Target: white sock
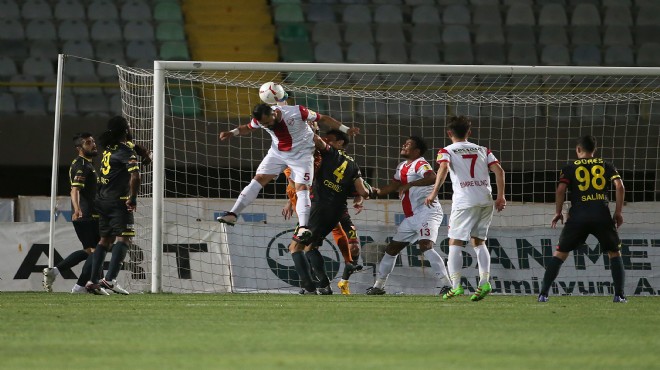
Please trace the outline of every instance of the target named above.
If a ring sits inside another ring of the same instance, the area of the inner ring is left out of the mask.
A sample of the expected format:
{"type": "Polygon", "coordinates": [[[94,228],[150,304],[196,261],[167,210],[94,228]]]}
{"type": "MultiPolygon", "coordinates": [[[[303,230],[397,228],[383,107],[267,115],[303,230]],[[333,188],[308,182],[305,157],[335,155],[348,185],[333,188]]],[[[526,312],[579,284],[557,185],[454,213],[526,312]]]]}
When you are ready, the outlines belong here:
{"type": "Polygon", "coordinates": [[[263,188],[260,183],[253,179],[241,192],[234,205],[231,211],[237,215],[255,200],[259,193],[263,188]]]}
{"type": "Polygon", "coordinates": [[[450,280],[443,259],[434,249],[430,249],[426,251],[425,250],[424,255],[425,259],[429,261],[430,265],[436,276],[440,281],[441,286],[452,285],[450,280]]]}
{"type": "Polygon", "coordinates": [[[308,227],[310,209],[311,207],[311,203],[309,195],[309,190],[301,190],[296,192],[297,198],[296,208],[296,212],[298,216],[299,221],[299,225],[303,226],[308,227]]]}
{"type": "Polygon", "coordinates": [[[51,271],[52,276],[54,277],[59,275],[60,273],[59,269],[57,267],[53,267],[51,271]]]}
{"type": "Polygon", "coordinates": [[[462,247],[450,245],[447,264],[450,277],[452,283],[452,287],[455,289],[459,287],[461,283],[463,258],[462,257],[462,247]]]}
{"type": "Polygon", "coordinates": [[[379,265],[378,276],[374,287],[382,289],[384,286],[389,275],[393,271],[397,255],[392,256],[387,253],[385,253],[379,265]]]}
{"type": "Polygon", "coordinates": [[[481,244],[481,245],[474,247],[476,254],[478,263],[479,273],[480,278],[479,285],[482,285],[488,282],[490,277],[490,267],[491,259],[490,254],[485,244],[481,244]]]}

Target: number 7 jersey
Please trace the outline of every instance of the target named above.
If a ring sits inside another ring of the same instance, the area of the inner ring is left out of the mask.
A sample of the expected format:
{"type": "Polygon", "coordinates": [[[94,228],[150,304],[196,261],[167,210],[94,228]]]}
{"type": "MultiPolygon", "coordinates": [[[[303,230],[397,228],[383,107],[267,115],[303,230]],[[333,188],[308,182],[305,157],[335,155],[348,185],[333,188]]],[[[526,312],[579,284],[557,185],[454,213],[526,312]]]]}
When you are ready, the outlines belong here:
{"type": "Polygon", "coordinates": [[[448,162],[453,191],[452,202],[452,210],[464,209],[476,206],[487,206],[493,203],[489,169],[490,166],[499,162],[492,152],[485,147],[466,141],[460,141],[452,144],[438,151],[437,158],[437,163],[448,162]]]}

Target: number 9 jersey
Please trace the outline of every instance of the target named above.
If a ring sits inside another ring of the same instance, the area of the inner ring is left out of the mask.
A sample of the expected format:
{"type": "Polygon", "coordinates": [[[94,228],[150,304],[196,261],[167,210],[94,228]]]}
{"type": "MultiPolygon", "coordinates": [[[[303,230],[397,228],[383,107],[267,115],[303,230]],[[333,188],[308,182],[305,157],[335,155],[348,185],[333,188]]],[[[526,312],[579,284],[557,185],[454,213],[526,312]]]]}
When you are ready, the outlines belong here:
{"type": "Polygon", "coordinates": [[[592,211],[605,210],[609,218],[608,198],[607,194],[611,187],[613,180],[621,178],[616,168],[611,164],[598,157],[591,158],[582,158],[569,163],[561,169],[559,182],[567,185],[570,192],[569,198],[571,202],[571,207],[569,211],[571,215],[579,210],[592,211]]]}

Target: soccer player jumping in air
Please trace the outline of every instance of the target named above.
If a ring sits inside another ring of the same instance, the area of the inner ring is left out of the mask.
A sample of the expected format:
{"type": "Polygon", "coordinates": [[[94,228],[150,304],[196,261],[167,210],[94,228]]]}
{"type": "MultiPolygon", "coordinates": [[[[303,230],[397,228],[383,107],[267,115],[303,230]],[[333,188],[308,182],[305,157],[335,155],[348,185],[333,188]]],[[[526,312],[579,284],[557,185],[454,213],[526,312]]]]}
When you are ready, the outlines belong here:
{"type": "Polygon", "coordinates": [[[309,194],[309,189],[313,180],[313,169],[314,134],[307,121],[315,121],[326,125],[333,129],[338,129],[352,136],[359,133],[359,128],[349,128],[331,117],[319,114],[301,105],[295,105],[271,106],[267,104],[259,104],[254,109],[252,114],[253,118],[248,124],[239,126],[230,131],[221,132],[219,136],[221,141],[236,136],[251,133],[258,128],[264,128],[272,137],[271,147],[257,169],[255,177],[242,191],[231,210],[216,218],[220,222],[234,225],[237,220],[237,215],[254,201],[263,187],[275,178],[287,167],[291,168],[291,178],[294,182],[298,201],[296,207],[300,226],[293,239],[297,241],[308,241],[311,235],[308,225],[311,204],[309,194]]]}
{"type": "Polygon", "coordinates": [[[551,223],[551,228],[556,228],[557,223],[565,221],[562,212],[566,191],[570,190],[571,207],[552,259],[546,268],[538,301],[547,302],[550,289],[569,253],[582,245],[590,233],[596,237],[602,251],[607,251],[614,285],[614,303],[627,303],[624,293],[625,272],[620,251],[621,244],[617,230],[623,223],[622,212],[625,190],[622,179],[613,165],[594,155],[597,147],[595,137],[587,135],[578,139],[576,149],[578,159],[567,164],[561,171],[555,199],[555,214],[551,223]],[[615,187],[616,206],[613,217],[610,213],[607,194],[613,183],[615,187]]]}
{"type": "Polygon", "coordinates": [[[462,250],[466,242],[471,239],[477,257],[480,281],[476,293],[469,298],[473,301],[479,301],[491,292],[490,277],[490,255],[485,243],[493,214],[493,202],[489,170],[495,173],[497,188],[497,196],[494,205],[498,212],[506,207],[504,171],[491,150],[468,141],[471,131],[471,123],[466,116],[454,117],[450,117],[447,134],[452,141],[451,145],[439,150],[437,157],[439,165],[438,175],[432,191],[424,202],[430,206],[435,202],[439,190],[449,173],[451,178],[453,193],[448,235],[449,241],[448,269],[454,287],[443,295],[443,299],[449,299],[464,293],[461,283],[461,272],[463,265],[462,250]]]}

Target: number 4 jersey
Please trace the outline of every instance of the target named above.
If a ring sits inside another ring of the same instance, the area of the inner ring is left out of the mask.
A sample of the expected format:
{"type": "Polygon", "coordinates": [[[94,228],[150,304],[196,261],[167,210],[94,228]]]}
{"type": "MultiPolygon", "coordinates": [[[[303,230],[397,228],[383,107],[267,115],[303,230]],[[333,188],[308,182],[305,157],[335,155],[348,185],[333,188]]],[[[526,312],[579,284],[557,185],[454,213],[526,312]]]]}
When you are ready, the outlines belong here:
{"type": "Polygon", "coordinates": [[[607,193],[610,191],[612,181],[621,177],[616,168],[611,164],[605,161],[601,158],[593,157],[595,158],[582,158],[569,163],[563,167],[560,176],[559,182],[567,184],[570,194],[571,207],[569,212],[572,214],[579,210],[594,211],[605,210],[609,216],[607,193]]]}
{"type": "Polygon", "coordinates": [[[466,141],[460,141],[452,144],[440,150],[437,155],[437,163],[448,162],[453,191],[452,202],[452,210],[464,209],[476,206],[487,206],[493,203],[489,169],[490,166],[499,162],[492,152],[485,147],[466,141]]]}

